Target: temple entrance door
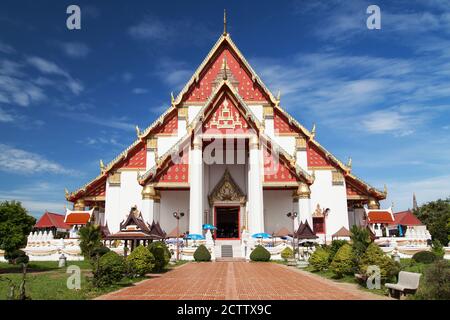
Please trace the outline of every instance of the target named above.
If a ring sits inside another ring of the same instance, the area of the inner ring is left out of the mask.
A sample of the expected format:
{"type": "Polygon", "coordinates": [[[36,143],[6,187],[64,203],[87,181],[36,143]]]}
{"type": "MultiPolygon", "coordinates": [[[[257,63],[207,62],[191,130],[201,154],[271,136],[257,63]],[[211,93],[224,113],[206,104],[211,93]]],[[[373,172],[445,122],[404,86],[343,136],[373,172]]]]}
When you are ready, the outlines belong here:
{"type": "Polygon", "coordinates": [[[215,224],[216,228],[215,237],[217,239],[240,239],[239,229],[240,230],[239,216],[240,206],[227,206],[225,207],[215,207],[215,224]]]}

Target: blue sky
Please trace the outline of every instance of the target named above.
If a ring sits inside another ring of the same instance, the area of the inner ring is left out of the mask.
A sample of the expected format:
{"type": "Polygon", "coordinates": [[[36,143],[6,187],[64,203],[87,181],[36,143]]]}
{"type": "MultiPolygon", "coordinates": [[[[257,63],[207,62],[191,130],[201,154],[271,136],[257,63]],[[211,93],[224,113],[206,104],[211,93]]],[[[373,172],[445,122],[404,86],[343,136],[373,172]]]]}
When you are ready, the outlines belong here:
{"type": "Polygon", "coordinates": [[[147,1],[29,1],[18,0],[0,2],[0,200],[21,200],[32,214],[38,216],[45,210],[64,212],[64,187],[74,190],[99,173],[99,159],[110,160],[135,140],[134,125],[145,128],[170,104],[170,91],[178,92],[208,52],[221,33],[223,9],[228,10],[228,29],[234,41],[272,91],[282,91],[282,106],[307,127],[317,124],[317,139],[340,159],[353,158],[353,172],[371,184],[381,189],[386,182],[390,195],[384,206],[394,203],[394,211],[411,207],[412,192],[416,192],[419,204],[450,195],[450,0],[380,1],[267,1],[178,1],[153,2],[147,1]],[[82,12],[82,30],[70,31],[66,28],[66,7],[78,3],[82,12]],[[368,30],[366,9],[372,3],[381,7],[381,30],[368,30]]]}

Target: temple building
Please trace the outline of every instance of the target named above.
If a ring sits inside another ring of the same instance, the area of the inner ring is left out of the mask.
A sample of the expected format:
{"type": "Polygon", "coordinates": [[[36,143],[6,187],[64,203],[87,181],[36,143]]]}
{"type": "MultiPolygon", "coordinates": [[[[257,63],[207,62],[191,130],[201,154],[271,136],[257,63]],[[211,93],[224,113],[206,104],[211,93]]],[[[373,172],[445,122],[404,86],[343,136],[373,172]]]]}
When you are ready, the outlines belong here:
{"type": "Polygon", "coordinates": [[[192,234],[203,234],[203,224],[211,224],[217,228],[214,233],[216,239],[239,240],[244,229],[252,234],[265,232],[271,234],[284,230],[295,230],[305,222],[321,240],[329,241],[340,229],[349,230],[352,225],[365,225],[365,209],[379,209],[379,201],[386,198],[386,189],[379,191],[352,173],[351,160],[344,164],[316,140],[315,126],[309,131],[288,113],[283,106],[279,94],[273,95],[247,61],[232,40],[224,25],[224,31],[188,82],[177,96],[171,95],[170,107],[143,131],[136,126],[136,140],[108,164],[100,163],[100,174],[82,187],[72,192],[65,191],[67,200],[74,203],[74,212],[93,210],[94,220],[103,226],[107,225],[111,233],[119,232],[132,207],[136,207],[147,224],[158,223],[164,231],[174,230],[177,224],[174,212],[185,214],[178,222],[180,230],[192,234]],[[287,217],[287,212],[297,212],[295,220],[287,217]]]}

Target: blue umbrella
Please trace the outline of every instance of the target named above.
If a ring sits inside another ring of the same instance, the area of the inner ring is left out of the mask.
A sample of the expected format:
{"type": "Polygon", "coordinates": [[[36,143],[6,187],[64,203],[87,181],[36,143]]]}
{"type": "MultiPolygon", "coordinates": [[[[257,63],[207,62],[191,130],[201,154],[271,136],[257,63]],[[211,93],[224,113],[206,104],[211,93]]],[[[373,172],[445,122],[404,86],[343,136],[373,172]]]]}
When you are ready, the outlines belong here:
{"type": "Polygon", "coordinates": [[[271,235],[267,233],[255,233],[257,234],[253,234],[252,237],[255,238],[264,239],[271,238],[271,235]]]}
{"type": "Polygon", "coordinates": [[[204,230],[209,230],[207,229],[212,230],[217,229],[216,227],[210,224],[204,224],[203,227],[204,230]]]}
{"type": "Polygon", "coordinates": [[[186,239],[193,240],[202,240],[206,238],[202,235],[198,234],[190,234],[186,236],[186,239]]]}

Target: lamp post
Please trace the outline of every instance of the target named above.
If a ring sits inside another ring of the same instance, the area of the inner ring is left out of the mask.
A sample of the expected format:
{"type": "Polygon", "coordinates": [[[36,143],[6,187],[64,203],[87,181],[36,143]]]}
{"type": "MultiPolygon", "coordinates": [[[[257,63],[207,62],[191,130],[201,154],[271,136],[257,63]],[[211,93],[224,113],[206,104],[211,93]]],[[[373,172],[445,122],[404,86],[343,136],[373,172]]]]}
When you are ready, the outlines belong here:
{"type": "Polygon", "coordinates": [[[295,251],[296,253],[295,246],[295,220],[297,217],[297,212],[289,212],[285,215],[289,218],[292,219],[293,223],[292,247],[293,247],[293,257],[295,260],[295,251]]]}
{"type": "Polygon", "coordinates": [[[177,258],[177,262],[179,259],[179,221],[184,215],[184,213],[183,212],[177,213],[179,212],[174,212],[173,215],[176,220],[177,220],[176,237],[176,242],[177,258]]]}
{"type": "Polygon", "coordinates": [[[324,220],[324,239],[325,245],[327,244],[326,237],[326,219],[330,212],[331,211],[330,208],[326,208],[323,212],[324,220]]]}

